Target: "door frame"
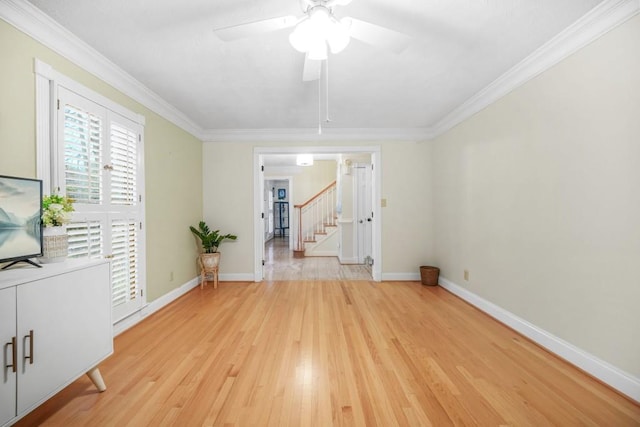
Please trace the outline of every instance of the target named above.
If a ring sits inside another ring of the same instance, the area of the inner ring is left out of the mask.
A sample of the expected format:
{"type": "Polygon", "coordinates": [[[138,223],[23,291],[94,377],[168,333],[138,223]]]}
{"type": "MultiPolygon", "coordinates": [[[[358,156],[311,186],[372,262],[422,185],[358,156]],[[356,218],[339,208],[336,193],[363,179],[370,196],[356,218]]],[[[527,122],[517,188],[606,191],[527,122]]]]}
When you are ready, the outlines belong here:
{"type": "MultiPolygon", "coordinates": [[[[263,278],[263,269],[262,262],[264,255],[264,221],[262,217],[263,190],[264,182],[264,174],[261,167],[263,163],[263,156],[273,154],[302,154],[306,153],[321,154],[344,154],[365,153],[371,155],[371,163],[373,168],[372,181],[372,191],[373,195],[372,206],[374,217],[372,232],[372,249],[374,260],[372,268],[372,279],[377,282],[381,281],[382,273],[382,247],[381,243],[382,231],[382,212],[380,203],[381,197],[381,146],[291,146],[289,147],[254,147],[253,159],[254,173],[254,282],[261,282],[263,278]]],[[[290,226],[296,222],[290,221],[290,226]]]]}

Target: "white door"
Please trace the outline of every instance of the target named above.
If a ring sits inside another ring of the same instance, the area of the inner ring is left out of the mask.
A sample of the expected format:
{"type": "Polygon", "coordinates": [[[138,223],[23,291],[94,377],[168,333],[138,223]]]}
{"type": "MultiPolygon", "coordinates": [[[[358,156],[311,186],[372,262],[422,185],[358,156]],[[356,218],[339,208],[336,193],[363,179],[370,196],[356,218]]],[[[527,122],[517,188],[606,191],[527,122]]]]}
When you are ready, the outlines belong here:
{"type": "Polygon", "coordinates": [[[370,164],[356,164],[353,169],[355,173],[355,201],[357,245],[357,258],[359,264],[371,264],[373,260],[372,253],[372,228],[373,224],[372,197],[372,169],[370,164]]]}

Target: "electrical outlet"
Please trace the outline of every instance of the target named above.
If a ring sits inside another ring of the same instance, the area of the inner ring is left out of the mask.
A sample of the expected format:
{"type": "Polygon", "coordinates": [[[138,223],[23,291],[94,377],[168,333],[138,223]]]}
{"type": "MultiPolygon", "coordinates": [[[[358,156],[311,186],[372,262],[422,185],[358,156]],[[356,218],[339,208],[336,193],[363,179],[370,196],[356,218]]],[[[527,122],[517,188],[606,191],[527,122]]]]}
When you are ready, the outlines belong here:
{"type": "Polygon", "coordinates": [[[468,270],[464,270],[464,279],[465,281],[469,281],[469,272],[468,270]]]}

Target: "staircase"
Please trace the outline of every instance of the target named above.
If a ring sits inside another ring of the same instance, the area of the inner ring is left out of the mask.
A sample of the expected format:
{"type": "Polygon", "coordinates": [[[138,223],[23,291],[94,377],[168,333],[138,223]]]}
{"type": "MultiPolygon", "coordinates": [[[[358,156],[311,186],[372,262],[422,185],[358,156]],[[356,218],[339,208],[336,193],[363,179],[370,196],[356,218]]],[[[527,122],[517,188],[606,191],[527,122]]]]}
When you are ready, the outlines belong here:
{"type": "MultiPolygon", "coordinates": [[[[298,221],[295,239],[294,257],[299,258],[306,256],[313,255],[312,251],[337,231],[336,214],[336,180],[314,196],[304,203],[299,205],[294,205],[295,214],[298,221]]],[[[323,255],[321,251],[315,255],[323,255]]]]}

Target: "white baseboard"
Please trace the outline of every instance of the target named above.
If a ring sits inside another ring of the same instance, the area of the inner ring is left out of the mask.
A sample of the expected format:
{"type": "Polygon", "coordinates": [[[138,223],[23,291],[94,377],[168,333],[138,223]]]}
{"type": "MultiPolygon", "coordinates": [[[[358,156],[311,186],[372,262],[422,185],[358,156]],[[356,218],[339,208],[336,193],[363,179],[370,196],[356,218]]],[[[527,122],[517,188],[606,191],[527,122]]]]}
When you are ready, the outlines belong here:
{"type": "Polygon", "coordinates": [[[115,323],[113,327],[114,337],[132,327],[147,317],[169,304],[195,287],[199,285],[199,278],[195,278],[146,305],[141,309],[135,313],[115,323]]]}
{"type": "Polygon", "coordinates": [[[308,252],[305,252],[305,256],[308,257],[337,257],[338,255],[337,251],[316,251],[312,250],[308,252]]]}
{"type": "Polygon", "coordinates": [[[359,264],[358,259],[356,258],[351,258],[343,257],[341,258],[338,256],[340,264],[348,265],[355,264],[359,264]]]}
{"type": "Polygon", "coordinates": [[[545,348],[576,366],[637,402],[640,402],[640,378],[634,376],[561,339],[506,310],[488,301],[441,276],[438,281],[441,286],[489,315],[503,323],[545,348]]]}
{"type": "Polygon", "coordinates": [[[238,274],[220,274],[219,277],[219,281],[245,282],[254,282],[254,274],[250,273],[242,273],[238,274]]]}
{"type": "Polygon", "coordinates": [[[382,281],[420,281],[421,277],[419,272],[414,273],[382,273],[382,281]]]}

